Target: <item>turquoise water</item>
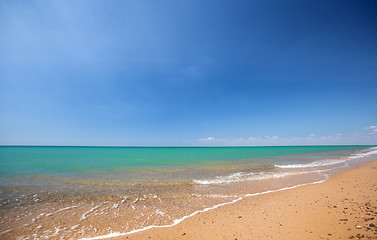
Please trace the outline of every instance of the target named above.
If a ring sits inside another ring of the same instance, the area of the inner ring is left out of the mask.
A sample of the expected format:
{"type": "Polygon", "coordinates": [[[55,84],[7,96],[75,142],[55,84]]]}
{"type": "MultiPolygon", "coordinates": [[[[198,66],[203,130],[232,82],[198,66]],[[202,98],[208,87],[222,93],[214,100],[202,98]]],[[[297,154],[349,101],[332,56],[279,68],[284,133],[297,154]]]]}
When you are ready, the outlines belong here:
{"type": "Polygon", "coordinates": [[[274,164],[298,162],[306,162],[335,155],[340,157],[372,146],[303,146],[281,147],[74,147],[52,146],[0,146],[0,176],[31,174],[58,174],[88,172],[92,171],[115,170],[131,168],[162,167],[176,167],[233,164],[274,164]]]}

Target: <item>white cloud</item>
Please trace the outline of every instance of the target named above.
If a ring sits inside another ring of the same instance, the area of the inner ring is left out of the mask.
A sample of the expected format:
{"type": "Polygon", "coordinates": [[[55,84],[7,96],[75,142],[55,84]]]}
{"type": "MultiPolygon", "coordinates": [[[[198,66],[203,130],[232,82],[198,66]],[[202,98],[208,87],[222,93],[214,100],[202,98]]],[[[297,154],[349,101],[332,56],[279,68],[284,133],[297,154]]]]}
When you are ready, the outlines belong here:
{"type": "Polygon", "coordinates": [[[310,134],[305,137],[291,136],[292,137],[269,136],[259,136],[239,137],[219,138],[209,137],[195,140],[197,144],[199,142],[205,146],[280,146],[303,145],[346,145],[353,144],[368,145],[372,145],[377,143],[377,126],[373,125],[362,129],[367,130],[363,133],[351,133],[347,134],[341,133],[336,133],[329,135],[317,135],[313,133],[310,134]]]}
{"type": "Polygon", "coordinates": [[[216,139],[212,137],[207,137],[209,138],[205,138],[199,139],[199,141],[204,142],[206,142],[215,141],[216,139]]]}
{"type": "Polygon", "coordinates": [[[212,145],[237,146],[262,145],[281,145],[285,143],[283,142],[288,142],[295,138],[290,139],[286,138],[281,138],[277,136],[271,136],[273,137],[267,136],[262,137],[258,136],[260,137],[251,137],[245,138],[241,137],[237,138],[221,138],[217,139],[212,137],[204,138],[197,140],[200,142],[212,145]]]}
{"type": "Polygon", "coordinates": [[[368,134],[377,134],[377,128],[375,129],[374,129],[368,134]]]}
{"type": "Polygon", "coordinates": [[[265,146],[304,145],[329,145],[333,144],[337,145],[348,144],[366,144],[373,140],[371,135],[368,139],[368,135],[362,135],[358,136],[350,135],[345,135],[338,133],[333,135],[321,136],[316,136],[315,134],[311,134],[306,137],[299,137],[295,136],[291,137],[267,136],[251,136],[246,138],[242,137],[232,138],[216,138],[210,137],[206,138],[198,139],[198,141],[205,145],[216,146],[265,146]]]}
{"type": "Polygon", "coordinates": [[[368,134],[372,135],[377,134],[377,126],[373,126],[375,125],[363,128],[366,130],[369,130],[369,133],[368,134]]]}

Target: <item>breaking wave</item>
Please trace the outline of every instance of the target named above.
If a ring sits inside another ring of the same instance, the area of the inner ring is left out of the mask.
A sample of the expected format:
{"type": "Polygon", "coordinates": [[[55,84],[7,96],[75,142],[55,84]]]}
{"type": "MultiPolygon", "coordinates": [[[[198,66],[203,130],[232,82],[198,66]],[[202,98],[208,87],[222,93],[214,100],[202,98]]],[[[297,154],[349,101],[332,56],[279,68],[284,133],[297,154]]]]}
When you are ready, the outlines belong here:
{"type": "Polygon", "coordinates": [[[309,163],[294,164],[280,165],[275,165],[275,167],[280,168],[310,168],[321,167],[339,164],[344,163],[352,159],[360,158],[363,157],[375,154],[377,154],[377,147],[373,147],[366,150],[353,154],[350,156],[346,158],[342,159],[328,159],[317,161],[316,161],[309,163]]]}

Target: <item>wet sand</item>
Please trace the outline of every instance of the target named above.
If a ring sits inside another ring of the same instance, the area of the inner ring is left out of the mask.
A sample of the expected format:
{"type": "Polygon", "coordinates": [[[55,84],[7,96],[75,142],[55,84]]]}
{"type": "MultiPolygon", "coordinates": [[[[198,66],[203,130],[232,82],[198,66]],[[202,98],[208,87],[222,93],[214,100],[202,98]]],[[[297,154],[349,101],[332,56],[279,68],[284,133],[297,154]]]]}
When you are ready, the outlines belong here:
{"type": "Polygon", "coordinates": [[[234,204],[226,205],[210,211],[198,214],[185,220],[179,224],[168,228],[156,228],[112,239],[377,239],[377,161],[373,161],[341,173],[322,183],[298,187],[293,189],[244,198],[234,204]]]}

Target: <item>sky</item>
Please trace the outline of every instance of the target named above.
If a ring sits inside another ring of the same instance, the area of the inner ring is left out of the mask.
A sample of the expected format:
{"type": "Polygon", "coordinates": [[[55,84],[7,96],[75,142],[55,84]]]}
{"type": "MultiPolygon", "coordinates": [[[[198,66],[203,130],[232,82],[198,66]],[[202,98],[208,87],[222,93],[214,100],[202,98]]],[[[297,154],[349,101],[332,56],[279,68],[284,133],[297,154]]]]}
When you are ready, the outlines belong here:
{"type": "Polygon", "coordinates": [[[192,0],[150,1],[140,0],[78,1],[74,0],[40,1],[0,1],[0,145],[105,145],[128,146],[228,146],[349,144],[377,144],[377,3],[373,1],[338,1],[328,0],[310,1],[292,0],[282,1],[260,0],[231,1],[213,0],[204,1],[192,0]]]}

